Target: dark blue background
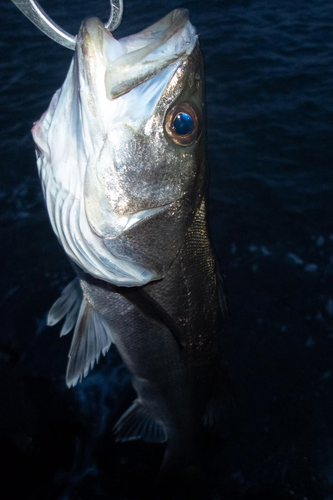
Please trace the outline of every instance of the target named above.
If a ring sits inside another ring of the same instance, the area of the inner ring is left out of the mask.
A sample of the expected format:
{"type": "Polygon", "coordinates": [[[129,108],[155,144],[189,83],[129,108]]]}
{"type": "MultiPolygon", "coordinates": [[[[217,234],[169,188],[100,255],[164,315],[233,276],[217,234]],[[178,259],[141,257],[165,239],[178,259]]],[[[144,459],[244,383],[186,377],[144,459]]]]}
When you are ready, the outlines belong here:
{"type": "MultiPolygon", "coordinates": [[[[332,224],[333,96],[333,3],[326,0],[253,0],[233,1],[125,0],[124,20],[114,36],[119,37],[141,30],[176,7],[189,7],[193,24],[197,27],[206,64],[210,182],[210,223],[216,250],[226,276],[231,320],[223,338],[224,356],[236,391],[235,404],[226,430],[219,427],[226,444],[208,453],[206,461],[208,488],[205,499],[333,499],[332,379],[333,371],[333,229],[332,224]]],[[[134,397],[127,372],[113,350],[75,390],[66,389],[64,377],[70,338],[58,338],[59,329],[45,327],[46,312],[72,276],[71,268],[49,225],[37,174],[30,128],[47,107],[52,96],[64,80],[72,54],[45,37],[8,1],[2,2],[1,61],[1,177],[0,200],[1,236],[0,431],[0,448],[6,464],[2,471],[14,495],[24,492],[25,499],[145,499],[162,451],[146,444],[115,445],[110,428],[134,397]]],[[[109,10],[108,1],[46,0],[41,4],[52,18],[67,31],[76,34],[82,19],[93,14],[107,21],[109,10]]]]}

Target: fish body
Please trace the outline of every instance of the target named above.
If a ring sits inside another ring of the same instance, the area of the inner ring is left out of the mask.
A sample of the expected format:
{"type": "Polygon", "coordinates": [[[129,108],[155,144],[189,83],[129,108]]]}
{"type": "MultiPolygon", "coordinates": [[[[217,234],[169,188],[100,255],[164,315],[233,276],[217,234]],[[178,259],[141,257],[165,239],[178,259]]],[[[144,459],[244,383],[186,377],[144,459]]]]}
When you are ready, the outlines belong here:
{"type": "Polygon", "coordinates": [[[81,284],[84,294],[95,309],[114,325],[113,340],[132,375],[132,379],[138,398],[129,416],[122,418],[115,428],[116,439],[123,440],[143,437],[147,441],[168,441],[168,445],[164,468],[191,463],[197,459],[202,446],[204,421],[208,420],[215,389],[221,375],[221,362],[219,350],[219,312],[216,298],[217,289],[214,259],[210,247],[206,227],[204,199],[187,234],[181,250],[163,279],[149,283],[139,290],[131,291],[132,296],[116,291],[105,282],[81,276],[81,284]],[[141,305],[136,295],[143,291],[155,300],[175,320],[180,346],[166,324],[158,318],[152,318],[141,305]],[[145,413],[162,428],[158,430],[158,438],[153,437],[157,429],[153,425],[142,431],[141,426],[145,425],[145,413]]]}
{"type": "Polygon", "coordinates": [[[37,162],[51,223],[58,238],[75,267],[77,278],[64,291],[49,313],[47,322],[51,325],[66,317],[61,334],[67,334],[74,326],[74,332],[67,371],[67,385],[76,385],[113,342],[130,371],[138,398],[115,426],[115,437],[120,440],[142,439],[154,442],[168,442],[163,469],[189,464],[197,458],[203,439],[205,422],[210,423],[216,413],[216,399],[222,371],[219,346],[220,310],[216,265],[208,235],[206,215],[206,179],[203,65],[196,34],[185,10],[177,9],[157,23],[136,35],[116,41],[97,18],[84,20],[79,33],[76,52],[64,85],[54,96],[48,109],[32,130],[37,149],[37,162]]]}

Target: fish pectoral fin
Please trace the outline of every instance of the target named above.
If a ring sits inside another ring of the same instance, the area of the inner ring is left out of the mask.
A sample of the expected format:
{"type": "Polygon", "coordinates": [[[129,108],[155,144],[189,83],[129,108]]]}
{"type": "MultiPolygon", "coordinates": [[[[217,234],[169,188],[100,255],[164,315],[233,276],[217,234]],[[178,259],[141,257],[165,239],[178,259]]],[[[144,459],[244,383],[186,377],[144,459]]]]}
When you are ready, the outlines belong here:
{"type": "Polygon", "coordinates": [[[60,337],[69,333],[73,328],[77,320],[82,299],[82,291],[77,277],[67,285],[51,308],[47,316],[47,325],[52,326],[56,324],[65,317],[65,320],[60,333],[60,337]]]}
{"type": "Polygon", "coordinates": [[[123,442],[133,440],[142,439],[146,442],[159,443],[163,443],[167,441],[167,433],[163,423],[157,423],[148,413],[144,406],[137,400],[135,400],[131,407],[124,413],[114,426],[113,431],[116,441],[123,442]]]}
{"type": "Polygon", "coordinates": [[[110,326],[106,319],[99,313],[92,306],[85,297],[83,297],[76,324],[69,353],[69,359],[67,367],[66,382],[68,387],[74,386],[83,379],[98,361],[101,354],[105,355],[109,348],[113,340],[112,331],[110,326]]]}
{"type": "Polygon", "coordinates": [[[181,335],[179,328],[174,320],[168,312],[149,294],[142,288],[134,290],[127,288],[122,288],[120,292],[118,287],[118,292],[124,296],[133,304],[137,307],[147,316],[167,326],[174,338],[177,343],[179,348],[183,350],[183,346],[181,342],[181,335]]]}

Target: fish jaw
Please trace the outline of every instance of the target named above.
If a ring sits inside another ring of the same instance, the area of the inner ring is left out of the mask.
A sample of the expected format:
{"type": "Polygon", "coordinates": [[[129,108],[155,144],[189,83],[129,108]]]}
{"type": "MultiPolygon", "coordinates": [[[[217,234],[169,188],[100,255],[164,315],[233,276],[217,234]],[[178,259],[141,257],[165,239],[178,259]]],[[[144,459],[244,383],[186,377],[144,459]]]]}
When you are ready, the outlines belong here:
{"type": "MultiPolygon", "coordinates": [[[[115,99],[157,75],[172,63],[191,53],[197,41],[196,31],[189,21],[189,12],[185,9],[175,9],[158,22],[138,33],[119,40],[116,40],[99,19],[95,18],[86,19],[82,24],[77,40],[77,45],[83,47],[83,56],[87,65],[95,66],[101,62],[105,68],[104,78],[106,97],[110,100],[115,99]]],[[[98,83],[103,83],[101,78],[98,83]]]]}
{"type": "Polygon", "coordinates": [[[185,9],[176,9],[170,13],[161,20],[142,32],[135,36],[130,37],[120,42],[127,52],[115,60],[108,68],[105,77],[106,91],[108,99],[113,99],[122,95],[158,74],[173,62],[177,61],[180,57],[191,53],[196,43],[197,37],[195,30],[189,21],[189,12],[185,9]]]}
{"type": "Polygon", "coordinates": [[[188,19],[187,11],[175,10],[152,27],[117,42],[96,17],[84,21],[79,32],[76,53],[64,85],[55,95],[48,110],[33,127],[33,136],[37,146],[37,162],[52,226],[68,256],[87,273],[114,284],[124,286],[138,286],[162,278],[179,250],[187,229],[201,200],[204,181],[204,134],[201,130],[195,143],[185,148],[172,143],[165,132],[165,119],[169,110],[179,102],[190,102],[200,115],[202,130],[202,64],[195,31],[188,19]],[[161,247],[162,253],[152,257],[151,246],[156,235],[156,222],[161,220],[161,213],[175,236],[170,247],[166,238],[161,247]],[[135,78],[129,81],[126,71],[130,64],[135,78]],[[110,90],[121,85],[121,92],[110,90]]]}

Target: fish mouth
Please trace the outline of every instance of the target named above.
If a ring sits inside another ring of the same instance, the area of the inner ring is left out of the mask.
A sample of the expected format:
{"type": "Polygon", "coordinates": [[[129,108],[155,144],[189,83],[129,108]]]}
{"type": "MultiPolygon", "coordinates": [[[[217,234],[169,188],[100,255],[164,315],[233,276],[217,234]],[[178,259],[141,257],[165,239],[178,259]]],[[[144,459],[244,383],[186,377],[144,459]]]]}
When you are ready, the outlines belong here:
{"type": "Polygon", "coordinates": [[[165,68],[185,55],[189,55],[195,47],[198,38],[195,29],[189,21],[189,13],[187,9],[175,9],[159,21],[139,33],[117,40],[112,35],[96,17],[84,21],[83,30],[85,34],[84,44],[88,40],[95,48],[95,52],[99,53],[105,67],[105,84],[106,96],[110,101],[127,93],[135,87],[162,72],[165,68]]]}

